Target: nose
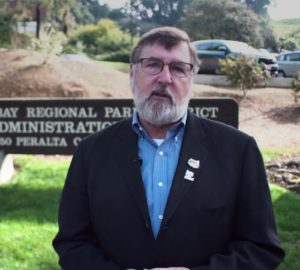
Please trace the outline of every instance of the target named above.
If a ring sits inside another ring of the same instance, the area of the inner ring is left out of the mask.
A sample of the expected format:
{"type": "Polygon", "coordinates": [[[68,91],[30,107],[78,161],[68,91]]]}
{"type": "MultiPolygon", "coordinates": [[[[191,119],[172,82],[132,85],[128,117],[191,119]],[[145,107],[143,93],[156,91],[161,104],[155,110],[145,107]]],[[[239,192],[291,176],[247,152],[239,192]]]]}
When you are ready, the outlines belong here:
{"type": "Polygon", "coordinates": [[[159,74],[158,81],[162,84],[168,84],[172,83],[172,75],[171,73],[168,65],[164,65],[163,69],[159,74]]]}

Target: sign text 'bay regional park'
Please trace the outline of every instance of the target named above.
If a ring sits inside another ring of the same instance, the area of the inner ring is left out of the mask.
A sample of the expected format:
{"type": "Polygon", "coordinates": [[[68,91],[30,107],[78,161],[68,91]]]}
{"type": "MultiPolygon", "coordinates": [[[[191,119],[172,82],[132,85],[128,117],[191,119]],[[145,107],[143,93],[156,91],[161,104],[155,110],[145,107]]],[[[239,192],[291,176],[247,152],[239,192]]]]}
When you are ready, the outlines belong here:
{"type": "MultiPolygon", "coordinates": [[[[134,110],[133,100],[129,99],[24,99],[20,100],[14,99],[0,99],[0,151],[7,153],[38,154],[73,154],[76,147],[80,140],[88,135],[105,128],[122,119],[130,117],[134,110]]],[[[227,98],[200,98],[190,100],[189,109],[198,116],[222,122],[231,126],[238,127],[238,105],[235,100],[227,98]]]]}

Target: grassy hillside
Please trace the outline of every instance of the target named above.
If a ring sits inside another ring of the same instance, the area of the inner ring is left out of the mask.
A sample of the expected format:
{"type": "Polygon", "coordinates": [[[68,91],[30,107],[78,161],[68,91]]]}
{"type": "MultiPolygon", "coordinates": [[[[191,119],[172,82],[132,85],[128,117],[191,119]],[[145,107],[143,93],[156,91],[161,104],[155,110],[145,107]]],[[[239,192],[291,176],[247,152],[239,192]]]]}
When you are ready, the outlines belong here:
{"type": "Polygon", "coordinates": [[[297,31],[299,33],[298,36],[300,36],[300,18],[296,19],[289,19],[277,21],[272,21],[271,20],[270,25],[273,30],[275,34],[278,38],[287,38],[289,35],[290,34],[297,31]]]}

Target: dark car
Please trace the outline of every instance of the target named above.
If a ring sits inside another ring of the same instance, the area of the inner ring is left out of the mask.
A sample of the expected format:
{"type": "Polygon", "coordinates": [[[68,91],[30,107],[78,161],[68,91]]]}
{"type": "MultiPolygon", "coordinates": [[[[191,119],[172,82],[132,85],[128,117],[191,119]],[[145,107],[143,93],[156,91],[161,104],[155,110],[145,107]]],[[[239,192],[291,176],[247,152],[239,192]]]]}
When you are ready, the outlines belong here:
{"type": "Polygon", "coordinates": [[[278,66],[276,62],[276,58],[272,54],[260,51],[251,46],[246,43],[237,41],[227,40],[202,40],[198,41],[194,41],[193,43],[196,48],[198,57],[201,62],[198,74],[216,74],[220,66],[219,60],[224,59],[230,56],[239,56],[243,55],[257,59],[258,63],[263,63],[265,67],[269,72],[272,76],[276,76],[278,71],[278,66]]]}
{"type": "Polygon", "coordinates": [[[277,57],[278,69],[278,76],[283,77],[291,77],[296,75],[298,71],[299,73],[300,71],[300,51],[295,51],[291,52],[287,52],[279,54],[278,59],[277,57]]]}

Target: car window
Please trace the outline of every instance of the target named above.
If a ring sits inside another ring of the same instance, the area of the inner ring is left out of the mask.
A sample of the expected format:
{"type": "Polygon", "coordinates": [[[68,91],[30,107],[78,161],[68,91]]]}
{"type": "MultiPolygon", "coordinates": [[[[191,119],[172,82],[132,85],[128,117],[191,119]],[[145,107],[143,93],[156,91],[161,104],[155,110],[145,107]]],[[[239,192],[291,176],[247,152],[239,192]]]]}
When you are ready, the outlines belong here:
{"type": "Polygon", "coordinates": [[[223,49],[227,47],[223,44],[218,42],[211,42],[207,44],[206,48],[202,48],[205,50],[214,51],[218,51],[223,50],[225,50],[223,49]]]}
{"type": "Polygon", "coordinates": [[[206,42],[208,43],[203,43],[197,44],[195,45],[197,50],[216,51],[223,51],[227,49],[225,45],[223,43],[215,42],[206,42]]]}
{"type": "Polygon", "coordinates": [[[212,43],[210,42],[206,43],[204,43],[196,44],[196,49],[199,50],[209,50],[208,47],[209,49],[212,45],[212,43]]]}
{"type": "Polygon", "coordinates": [[[285,55],[278,55],[277,59],[278,61],[282,61],[285,60],[285,55]]]}
{"type": "Polygon", "coordinates": [[[214,50],[221,51],[226,51],[227,49],[227,47],[223,44],[216,43],[214,46],[214,50]]]}
{"type": "Polygon", "coordinates": [[[292,54],[287,54],[286,57],[286,61],[300,61],[300,53],[290,53],[292,54]]]}

